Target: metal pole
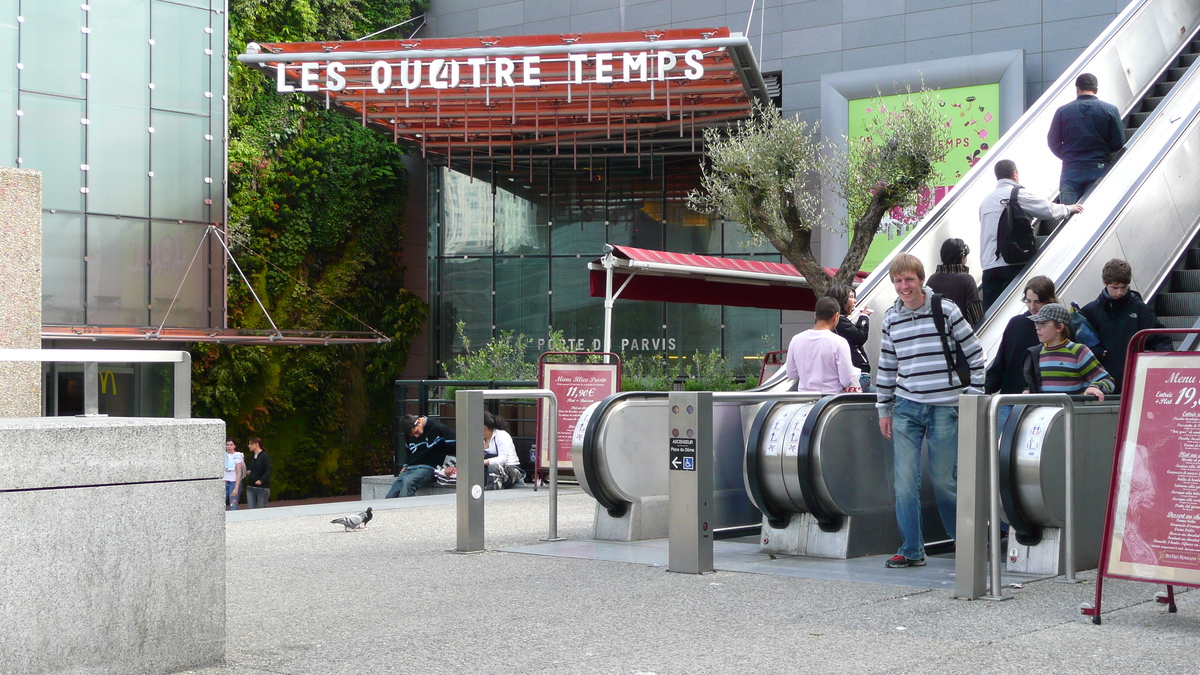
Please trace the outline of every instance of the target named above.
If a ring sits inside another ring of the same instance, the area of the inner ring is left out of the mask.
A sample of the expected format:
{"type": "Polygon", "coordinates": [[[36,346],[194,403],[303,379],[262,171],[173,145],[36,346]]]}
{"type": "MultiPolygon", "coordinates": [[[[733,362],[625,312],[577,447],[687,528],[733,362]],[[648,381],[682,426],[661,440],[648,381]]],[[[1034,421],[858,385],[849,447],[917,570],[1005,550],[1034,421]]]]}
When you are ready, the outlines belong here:
{"type": "Polygon", "coordinates": [[[983,598],[997,601],[1011,598],[1002,594],[1001,577],[1000,525],[999,474],[998,421],[998,408],[1007,396],[1001,395],[993,398],[989,404],[988,413],[988,450],[989,472],[989,537],[990,545],[989,560],[991,575],[989,583],[989,595],[983,598]]]}
{"type": "Polygon", "coordinates": [[[558,470],[557,428],[558,424],[557,401],[556,396],[550,390],[543,390],[549,396],[540,396],[545,399],[549,418],[548,423],[548,432],[550,440],[549,449],[551,453],[550,464],[550,480],[549,529],[547,541],[559,541],[563,539],[558,536],[557,529],[558,470]]]}
{"type": "Polygon", "coordinates": [[[1069,397],[1064,396],[1063,406],[1065,413],[1065,472],[1066,476],[1065,499],[1064,544],[1065,548],[1065,583],[1080,583],[1075,577],[1076,568],[1074,538],[1074,444],[1073,440],[1074,418],[1074,404],[1069,397]]]}
{"type": "Polygon", "coordinates": [[[83,384],[84,392],[84,409],[83,416],[98,416],[99,379],[98,374],[98,363],[93,361],[84,363],[84,380],[83,384]]]}
{"type": "Polygon", "coordinates": [[[191,388],[191,357],[189,352],[180,352],[182,358],[173,365],[173,381],[174,415],[175,419],[191,419],[191,402],[190,398],[191,388]]]}
{"type": "Polygon", "coordinates": [[[457,552],[476,552],[484,550],[484,515],[483,490],[486,471],[483,448],[484,392],[480,390],[461,390],[456,392],[457,430],[457,468],[456,491],[457,521],[457,552]]]}
{"type": "Polygon", "coordinates": [[[610,256],[612,254],[606,254],[603,260],[606,273],[606,291],[604,307],[604,337],[603,352],[611,352],[611,330],[612,312],[614,300],[613,295],[613,286],[614,270],[610,256]]]}

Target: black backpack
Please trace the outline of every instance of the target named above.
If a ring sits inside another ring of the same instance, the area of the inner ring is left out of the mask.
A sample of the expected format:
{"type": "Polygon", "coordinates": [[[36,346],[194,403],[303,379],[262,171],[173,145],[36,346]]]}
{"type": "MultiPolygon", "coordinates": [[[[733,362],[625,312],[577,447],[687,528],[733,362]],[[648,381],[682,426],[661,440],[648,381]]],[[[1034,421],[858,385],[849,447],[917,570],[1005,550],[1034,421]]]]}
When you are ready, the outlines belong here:
{"type": "Polygon", "coordinates": [[[931,297],[931,307],[935,328],[938,332],[947,366],[949,385],[954,385],[952,373],[957,374],[959,378],[961,386],[968,386],[970,382],[970,364],[960,344],[951,334],[947,332],[946,319],[942,305],[943,295],[933,293],[931,297]],[[952,353],[949,343],[953,339],[956,347],[952,353]]]}
{"type": "Polygon", "coordinates": [[[1018,264],[1027,262],[1037,253],[1037,245],[1033,225],[1033,219],[1026,214],[1019,204],[1018,195],[1021,185],[1013,186],[1010,198],[1001,202],[1007,207],[1001,212],[997,230],[997,256],[1009,264],[1018,264]]]}

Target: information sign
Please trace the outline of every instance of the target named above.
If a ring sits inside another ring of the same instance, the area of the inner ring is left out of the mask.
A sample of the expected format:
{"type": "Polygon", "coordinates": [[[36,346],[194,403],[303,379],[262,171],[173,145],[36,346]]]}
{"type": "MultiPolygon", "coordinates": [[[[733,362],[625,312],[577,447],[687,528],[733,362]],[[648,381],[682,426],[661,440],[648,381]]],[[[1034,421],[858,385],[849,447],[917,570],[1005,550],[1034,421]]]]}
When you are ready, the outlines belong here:
{"type": "Polygon", "coordinates": [[[695,471],[695,463],[697,442],[695,438],[671,438],[669,450],[669,470],[678,471],[695,471]]]}
{"type": "MultiPolygon", "coordinates": [[[[593,353],[580,353],[558,354],[549,353],[542,356],[539,375],[540,386],[551,391],[556,395],[558,407],[557,439],[546,439],[548,425],[542,424],[538,434],[538,469],[549,469],[551,454],[544,449],[553,447],[558,452],[558,470],[573,470],[572,457],[572,441],[584,412],[593,404],[619,391],[620,363],[616,355],[610,355],[610,363],[549,363],[544,360],[552,354],[556,356],[578,357],[589,356],[593,353]]],[[[538,419],[543,419],[544,408],[538,419]]]]}

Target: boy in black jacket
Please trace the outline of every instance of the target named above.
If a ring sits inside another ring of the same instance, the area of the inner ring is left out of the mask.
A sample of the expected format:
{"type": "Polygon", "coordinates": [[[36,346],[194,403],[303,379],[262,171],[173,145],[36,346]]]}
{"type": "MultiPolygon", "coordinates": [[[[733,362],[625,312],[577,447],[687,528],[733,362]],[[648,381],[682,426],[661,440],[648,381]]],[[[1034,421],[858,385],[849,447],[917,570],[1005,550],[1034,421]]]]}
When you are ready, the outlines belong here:
{"type": "MultiPolygon", "coordinates": [[[[1115,393],[1120,393],[1122,387],[1127,347],[1134,334],[1141,330],[1162,327],[1154,313],[1145,303],[1140,295],[1129,288],[1132,278],[1131,266],[1126,261],[1114,258],[1107,262],[1102,270],[1102,278],[1105,288],[1095,300],[1083,307],[1081,311],[1095,329],[1102,345],[1096,355],[1116,383],[1115,393]]],[[[1164,334],[1147,340],[1147,347],[1152,351],[1170,351],[1174,349],[1172,341],[1164,334]]]]}

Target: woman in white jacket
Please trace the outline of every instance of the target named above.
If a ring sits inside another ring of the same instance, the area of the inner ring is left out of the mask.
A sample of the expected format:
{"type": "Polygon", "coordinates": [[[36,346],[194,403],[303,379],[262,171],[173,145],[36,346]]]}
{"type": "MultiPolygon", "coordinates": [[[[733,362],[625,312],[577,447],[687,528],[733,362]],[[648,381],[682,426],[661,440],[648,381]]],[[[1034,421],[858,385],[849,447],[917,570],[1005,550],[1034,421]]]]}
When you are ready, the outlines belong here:
{"type": "Polygon", "coordinates": [[[503,420],[485,411],[484,420],[484,442],[485,466],[489,474],[494,474],[494,478],[489,476],[488,487],[495,485],[494,489],[510,487],[522,481],[524,477],[512,438],[503,420]]]}

